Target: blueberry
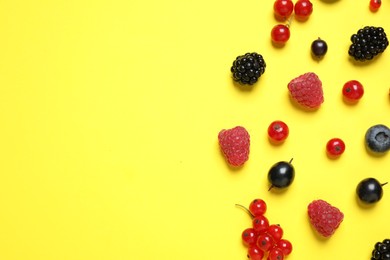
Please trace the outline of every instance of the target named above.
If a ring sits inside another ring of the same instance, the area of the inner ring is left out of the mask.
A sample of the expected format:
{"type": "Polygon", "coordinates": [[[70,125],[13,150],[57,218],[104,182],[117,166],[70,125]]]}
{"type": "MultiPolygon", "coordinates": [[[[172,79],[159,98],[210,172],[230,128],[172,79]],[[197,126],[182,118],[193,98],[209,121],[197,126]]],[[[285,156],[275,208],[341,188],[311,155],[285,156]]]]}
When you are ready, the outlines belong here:
{"type": "Polygon", "coordinates": [[[373,126],[368,129],[365,135],[365,139],[366,147],[367,147],[369,151],[376,153],[384,153],[390,150],[390,130],[387,126],[380,124],[378,124],[373,126]]]}

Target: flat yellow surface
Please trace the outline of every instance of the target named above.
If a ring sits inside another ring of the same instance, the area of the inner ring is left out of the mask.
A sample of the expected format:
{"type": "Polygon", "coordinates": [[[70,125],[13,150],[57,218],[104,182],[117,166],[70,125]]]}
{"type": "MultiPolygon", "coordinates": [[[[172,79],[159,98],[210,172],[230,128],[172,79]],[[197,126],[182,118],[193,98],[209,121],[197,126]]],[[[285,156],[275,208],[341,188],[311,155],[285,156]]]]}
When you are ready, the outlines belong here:
{"type": "Polygon", "coordinates": [[[368,1],[313,1],[314,12],[307,22],[292,21],[290,39],[284,48],[274,48],[270,41],[270,30],[277,22],[273,16],[273,1],[222,1],[66,0],[1,0],[0,8],[0,260],[147,260],[151,259],[234,260],[246,259],[246,249],[241,242],[241,232],[252,224],[247,214],[234,206],[237,202],[246,206],[255,198],[263,198],[268,204],[267,218],[283,227],[285,238],[293,242],[294,250],[287,260],[314,259],[369,259],[374,243],[390,236],[390,187],[384,186],[384,198],[372,208],[363,208],[356,202],[355,187],[362,178],[371,177],[390,182],[390,155],[372,157],[364,148],[364,133],[370,126],[379,123],[390,126],[389,72],[390,50],[386,51],[372,63],[359,66],[350,61],[347,54],[350,36],[365,25],[383,26],[390,34],[390,3],[384,0],[378,13],[369,12],[368,1]],[[286,85],[292,78],[309,71],[317,73],[323,82],[325,102],[317,112],[301,111],[290,102],[286,85]],[[217,138],[219,130],[237,125],[245,126],[251,135],[251,149],[249,161],[239,170],[229,168],[219,150],[217,138]],[[314,233],[308,222],[306,208],[310,201],[321,198],[341,209],[346,216],[343,222],[331,239],[323,240],[314,233]],[[243,91],[231,81],[230,67],[236,56],[253,51],[261,53],[267,62],[266,72],[251,91],[243,91]],[[268,192],[267,171],[273,163],[294,158],[296,177],[291,187],[283,193],[268,192]],[[273,146],[268,142],[266,131],[269,124],[276,119],[285,121],[290,126],[290,135],[282,146],[273,146]],[[342,84],[351,79],[359,80],[365,87],[364,97],[354,106],[345,104],[341,97],[342,84]],[[333,137],[341,137],[348,147],[339,160],[330,160],[325,153],[326,142],[333,137]],[[328,42],[329,51],[321,62],[311,59],[310,43],[319,36],[328,42]]]}

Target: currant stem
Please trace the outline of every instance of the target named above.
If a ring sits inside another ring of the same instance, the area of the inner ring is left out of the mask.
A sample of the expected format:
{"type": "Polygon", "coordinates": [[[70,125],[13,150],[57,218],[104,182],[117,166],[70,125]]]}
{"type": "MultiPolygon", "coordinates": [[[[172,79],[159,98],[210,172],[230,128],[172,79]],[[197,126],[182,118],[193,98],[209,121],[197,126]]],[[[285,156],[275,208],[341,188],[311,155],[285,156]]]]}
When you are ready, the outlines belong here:
{"type": "Polygon", "coordinates": [[[389,183],[387,182],[384,183],[380,185],[383,186],[389,183]]]}
{"type": "Polygon", "coordinates": [[[290,28],[292,21],[292,20],[294,16],[293,14],[292,14],[287,21],[286,27],[290,28]]]}
{"type": "Polygon", "coordinates": [[[293,158],[291,158],[289,162],[291,164],[293,160],[293,158]]]}
{"type": "Polygon", "coordinates": [[[250,215],[252,219],[255,217],[250,211],[250,210],[246,208],[246,207],[240,204],[235,204],[235,206],[239,207],[245,211],[250,215]]]}

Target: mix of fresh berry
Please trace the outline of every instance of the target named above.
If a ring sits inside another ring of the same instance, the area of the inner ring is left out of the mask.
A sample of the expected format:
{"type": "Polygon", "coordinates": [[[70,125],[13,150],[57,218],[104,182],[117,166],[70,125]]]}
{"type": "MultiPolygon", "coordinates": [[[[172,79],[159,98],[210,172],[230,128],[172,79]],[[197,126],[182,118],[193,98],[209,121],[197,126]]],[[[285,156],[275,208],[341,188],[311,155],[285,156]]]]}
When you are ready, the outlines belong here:
{"type": "MultiPolygon", "coordinates": [[[[254,260],[282,260],[292,252],[292,244],[287,240],[283,239],[283,229],[278,225],[271,225],[265,215],[267,208],[266,203],[259,198],[250,203],[249,210],[242,206],[252,217],[252,227],[245,229],[242,233],[242,241],[248,248],[247,254],[249,259],[254,260]]],[[[271,31],[271,39],[275,46],[283,46],[290,38],[290,27],[292,18],[302,21],[308,20],[313,11],[313,4],[308,0],[297,0],[294,5],[293,0],[275,0],[273,7],[275,20],[288,23],[275,25],[271,31]]],[[[351,43],[348,49],[348,53],[354,60],[363,62],[371,60],[383,52],[390,45],[383,27],[365,26],[350,37],[351,43]]],[[[317,74],[313,72],[307,72],[291,80],[287,85],[291,99],[303,108],[310,110],[318,109],[324,101],[322,83],[317,74]]],[[[234,128],[220,131],[218,137],[221,150],[230,166],[242,166],[248,159],[249,155],[250,137],[245,128],[239,126],[234,128]]],[[[324,237],[331,237],[339,227],[344,218],[344,214],[336,207],[321,199],[312,201],[308,206],[307,210],[309,221],[318,234],[324,237]]],[[[233,79],[241,84],[254,85],[265,71],[266,65],[262,55],[252,52],[237,57],[231,68],[233,79]]],[[[368,151],[378,155],[382,155],[390,150],[390,130],[386,125],[378,124],[369,128],[365,135],[365,144],[368,151]]],[[[289,187],[294,180],[295,172],[291,158],[290,162],[280,161],[273,165],[268,172],[269,189],[289,187]]],[[[388,182],[382,183],[372,177],[361,180],[356,187],[356,194],[359,201],[365,204],[373,204],[381,200],[383,193],[383,187],[388,182]]],[[[268,127],[268,137],[272,144],[282,144],[289,135],[289,127],[282,121],[278,120],[272,122],[268,127]]],[[[364,91],[363,85],[357,80],[350,80],[343,85],[342,94],[345,101],[355,103],[362,98],[364,91]]],[[[343,140],[339,138],[331,138],[326,144],[326,151],[329,157],[336,158],[344,153],[346,146],[343,140]]],[[[390,239],[386,239],[375,245],[371,259],[390,259],[390,239]]],[[[323,39],[319,38],[311,43],[311,53],[314,58],[320,59],[328,52],[328,45],[323,39]]],[[[376,12],[381,7],[381,0],[370,0],[369,5],[371,11],[376,12]]]]}
{"type": "Polygon", "coordinates": [[[357,33],[353,34],[350,39],[352,43],[349,48],[348,52],[350,56],[354,58],[355,60],[364,62],[365,61],[371,60],[375,57],[381,53],[385,51],[385,50],[389,44],[386,33],[382,27],[369,26],[365,26],[364,28],[358,30],[357,33]]]}
{"type": "Polygon", "coordinates": [[[290,92],[292,98],[299,104],[303,107],[309,109],[318,109],[324,101],[323,91],[322,86],[322,82],[316,74],[312,72],[308,72],[295,78],[288,83],[288,89],[290,92]]]}
{"type": "Polygon", "coordinates": [[[243,165],[247,161],[249,157],[250,147],[250,136],[248,132],[244,127],[240,126],[235,127],[230,129],[224,129],[219,132],[218,137],[220,147],[227,161],[231,166],[238,167],[243,165]]]}
{"type": "Polygon", "coordinates": [[[313,200],[308,206],[308,215],[311,223],[314,228],[318,233],[324,237],[329,237],[334,234],[334,233],[340,225],[344,218],[344,214],[337,208],[333,206],[327,202],[323,200],[313,200]]]}
{"type": "Polygon", "coordinates": [[[248,209],[242,205],[236,204],[238,206],[244,209],[252,218],[252,227],[245,229],[241,235],[243,243],[248,247],[247,255],[250,260],[261,260],[265,258],[268,260],[282,260],[292,252],[292,245],[290,241],[283,238],[284,232],[280,225],[275,224],[271,224],[265,215],[267,208],[265,201],[261,199],[254,199],[250,204],[248,209]]]}
{"type": "Polygon", "coordinates": [[[376,243],[372,252],[371,260],[390,260],[390,239],[385,239],[381,242],[378,242],[376,243]]]}
{"type": "Polygon", "coordinates": [[[257,82],[261,75],[265,72],[266,66],[265,60],[264,60],[263,56],[255,52],[247,53],[243,55],[238,56],[233,63],[231,70],[234,80],[242,84],[252,85],[257,82]]]}

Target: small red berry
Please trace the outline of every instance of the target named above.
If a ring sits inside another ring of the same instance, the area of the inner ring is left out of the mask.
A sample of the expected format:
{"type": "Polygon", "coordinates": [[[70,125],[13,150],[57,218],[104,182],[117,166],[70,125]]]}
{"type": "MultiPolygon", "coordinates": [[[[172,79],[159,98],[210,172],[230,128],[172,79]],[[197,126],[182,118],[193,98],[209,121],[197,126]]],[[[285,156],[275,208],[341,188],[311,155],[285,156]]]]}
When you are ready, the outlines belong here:
{"type": "Polygon", "coordinates": [[[313,4],[308,0],[298,0],[295,4],[294,9],[295,15],[297,19],[302,20],[306,20],[310,16],[313,11],[313,4]]]}
{"type": "Polygon", "coordinates": [[[282,45],[286,43],[289,40],[290,36],[290,31],[288,26],[281,24],[277,24],[279,25],[274,26],[271,32],[271,36],[272,42],[278,45],[282,45]]]}
{"type": "Polygon", "coordinates": [[[269,221],[268,220],[265,216],[261,215],[254,217],[252,221],[252,225],[254,230],[259,234],[264,232],[268,229],[269,225],[269,221]]]}
{"type": "Polygon", "coordinates": [[[382,2],[380,1],[382,0],[370,0],[369,4],[370,10],[374,12],[378,10],[380,7],[382,2]]]}
{"type": "Polygon", "coordinates": [[[267,233],[272,237],[274,242],[276,242],[282,239],[283,235],[283,229],[278,225],[273,224],[268,227],[267,233]]]}
{"type": "Polygon", "coordinates": [[[293,4],[292,0],[276,0],[273,7],[274,9],[274,13],[277,20],[283,21],[287,19],[292,13],[294,8],[294,4],[293,4]]]}
{"type": "Polygon", "coordinates": [[[268,128],[268,135],[269,139],[275,143],[280,143],[282,142],[288,137],[289,133],[289,129],[287,125],[287,124],[282,121],[278,120],[276,120],[271,123],[268,128]]]}
{"type": "Polygon", "coordinates": [[[250,203],[249,208],[249,210],[254,217],[264,215],[267,209],[267,206],[264,200],[260,199],[255,199],[250,203]]]}
{"type": "Polygon", "coordinates": [[[339,138],[331,138],[327,143],[326,148],[328,155],[333,156],[340,156],[345,150],[345,143],[339,138]]]}
{"type": "Polygon", "coordinates": [[[281,249],[277,248],[278,247],[273,247],[269,252],[269,254],[267,260],[282,260],[284,259],[284,255],[281,249]]]}
{"type": "Polygon", "coordinates": [[[247,246],[251,246],[256,244],[258,237],[258,233],[252,228],[246,228],[242,233],[242,239],[243,243],[247,246]]]}
{"type": "Polygon", "coordinates": [[[265,252],[267,252],[272,248],[273,244],[273,240],[271,236],[269,234],[265,233],[264,234],[260,234],[257,239],[257,241],[256,243],[259,248],[265,252]]]}
{"type": "Polygon", "coordinates": [[[248,250],[247,257],[251,260],[262,260],[264,256],[264,252],[258,247],[255,245],[254,245],[248,248],[248,250]]]}
{"type": "Polygon", "coordinates": [[[285,239],[282,239],[277,242],[277,247],[280,248],[285,256],[289,255],[292,251],[292,246],[291,242],[285,239]]]}
{"type": "Polygon", "coordinates": [[[347,81],[343,86],[342,93],[344,97],[347,101],[350,101],[355,102],[362,98],[363,94],[364,94],[364,90],[363,86],[359,81],[355,80],[349,80],[351,81],[347,81]]]}

